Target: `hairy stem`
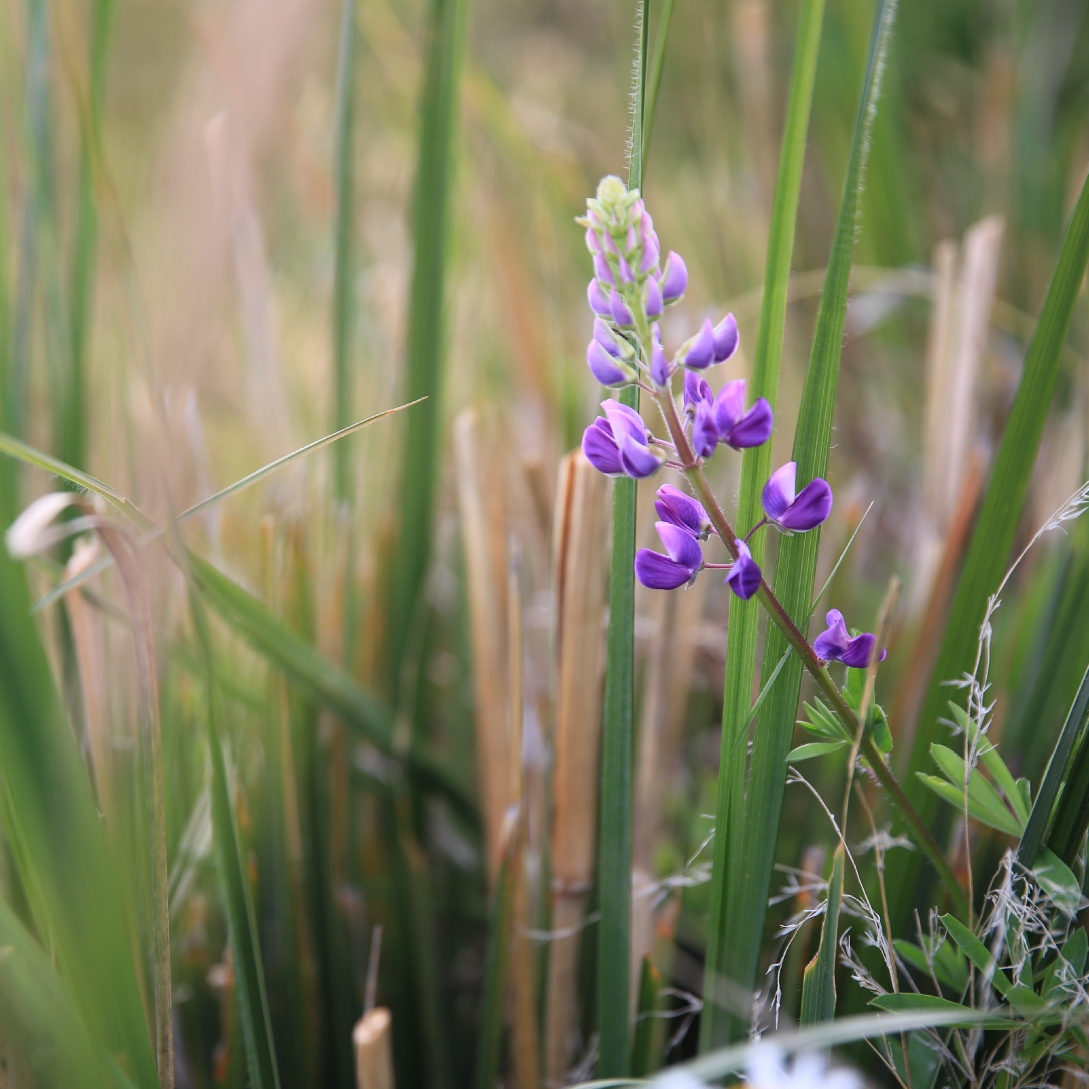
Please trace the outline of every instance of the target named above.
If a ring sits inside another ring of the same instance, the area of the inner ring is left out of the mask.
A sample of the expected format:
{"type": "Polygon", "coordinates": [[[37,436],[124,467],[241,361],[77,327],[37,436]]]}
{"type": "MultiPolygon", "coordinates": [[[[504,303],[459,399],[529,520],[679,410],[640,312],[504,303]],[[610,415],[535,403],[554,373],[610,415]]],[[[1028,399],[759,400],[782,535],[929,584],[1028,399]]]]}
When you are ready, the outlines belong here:
{"type": "MultiPolygon", "coordinates": [[[[863,732],[860,748],[881,784],[888,792],[907,823],[911,837],[935,867],[961,912],[967,911],[968,897],[940,847],[897,781],[871,737],[863,732]]],[[[684,473],[707,512],[713,526],[734,559],[738,557],[735,534],[710,487],[701,460],[695,454],[686,434],[670,390],[656,390],[655,397],[675,447],[684,473]]],[[[818,685],[823,695],[852,736],[858,733],[859,721],[806,638],[794,623],[762,577],[757,596],[775,624],[779,627],[818,685]]]]}

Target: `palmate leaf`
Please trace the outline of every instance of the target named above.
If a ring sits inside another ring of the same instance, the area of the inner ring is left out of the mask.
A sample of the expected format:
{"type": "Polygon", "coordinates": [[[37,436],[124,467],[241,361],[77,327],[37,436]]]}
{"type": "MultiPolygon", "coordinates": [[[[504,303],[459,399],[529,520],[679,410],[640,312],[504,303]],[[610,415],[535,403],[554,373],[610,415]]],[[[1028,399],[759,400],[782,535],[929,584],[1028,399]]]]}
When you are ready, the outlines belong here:
{"type": "MultiPolygon", "coordinates": [[[[1023,827],[1017,818],[1003,803],[998,793],[977,769],[973,769],[968,786],[968,812],[974,818],[1009,835],[1020,836],[1023,827]]],[[[963,792],[964,762],[961,756],[944,746],[934,744],[931,748],[932,755],[945,779],[918,773],[920,780],[933,791],[962,811],[964,804],[963,792]]]]}
{"type": "MultiPolygon", "coordinates": [[[[770,225],[762,307],[753,357],[751,396],[765,398],[776,407],[790,270],[802,174],[825,0],[804,0],[800,9],[792,74],[770,225]]],[[[757,601],[733,598],[730,605],[722,723],[721,753],[716,806],[716,835],[711,886],[705,996],[719,993],[714,980],[732,969],[731,941],[726,940],[726,917],[732,885],[736,872],[748,747],[743,743],[753,714],[748,702],[755,670],[760,613],[757,601]]],[[[769,474],[772,443],[744,451],[736,524],[750,526],[761,516],[760,491],[769,474]]],[[[733,1035],[728,1012],[715,1001],[708,1001],[701,1018],[700,1047],[704,1052],[725,1042],[733,1035]]],[[[763,563],[765,539],[757,534],[751,545],[755,562],[763,563]]],[[[762,695],[771,690],[770,670],[766,670],[762,695]]],[[[777,671],[786,664],[785,648],[781,648],[777,671]]]]}

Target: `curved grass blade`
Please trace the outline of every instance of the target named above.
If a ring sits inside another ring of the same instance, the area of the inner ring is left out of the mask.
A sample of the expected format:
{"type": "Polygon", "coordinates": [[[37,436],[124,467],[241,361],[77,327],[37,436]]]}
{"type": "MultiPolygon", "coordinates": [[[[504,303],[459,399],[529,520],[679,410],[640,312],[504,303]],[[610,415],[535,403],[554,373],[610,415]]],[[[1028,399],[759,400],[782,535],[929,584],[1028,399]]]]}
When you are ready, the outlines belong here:
{"type": "MultiPolygon", "coordinates": [[[[825,0],[805,0],[799,19],[792,76],[769,237],[764,292],[753,362],[752,397],[765,397],[774,408],[776,404],[790,272],[802,172],[825,0]]],[[[755,669],[760,607],[756,599],[746,602],[733,598],[730,605],[723,709],[721,750],[715,825],[720,831],[715,840],[706,967],[709,983],[728,972],[731,959],[726,934],[727,897],[735,876],[748,748],[739,742],[747,733],[752,714],[749,703],[755,669]]],[[[743,454],[737,521],[738,526],[753,525],[760,516],[760,491],[770,472],[771,442],[743,454]]],[[[730,1040],[730,1015],[716,1002],[708,1000],[701,1018],[700,1047],[704,1051],[730,1040]]],[[[758,534],[751,546],[757,563],[764,562],[764,537],[758,534]]],[[[708,984],[704,994],[714,996],[719,990],[708,984]]],[[[770,678],[763,691],[770,691],[770,678]]]]}
{"type": "MultiPolygon", "coordinates": [[[[1054,273],[1026,356],[1021,381],[1012,407],[958,585],[927,694],[921,710],[909,764],[909,772],[925,771],[928,753],[948,694],[944,681],[962,676],[973,668],[981,622],[989,595],[994,593],[1004,576],[1061,365],[1062,352],[1089,256],[1089,178],[1084,184],[1067,228],[1054,273]]],[[[919,859],[900,855],[890,876],[890,886],[903,890],[893,907],[894,923],[907,914],[919,878],[919,859]]],[[[937,800],[910,773],[905,790],[925,820],[934,820],[938,809],[937,800]]],[[[1033,827],[1025,852],[1043,832],[1041,816],[1033,827]]]]}
{"type": "Polygon", "coordinates": [[[653,53],[649,66],[645,99],[643,131],[641,143],[644,162],[649,149],[656,106],[664,65],[669,33],[674,6],[674,0],[663,0],[663,5],[658,25],[653,53]]]}
{"type": "Polygon", "coordinates": [[[842,899],[845,851],[842,842],[835,851],[827,904],[822,926],[819,948],[816,956],[804,970],[800,1017],[801,1025],[810,1025],[833,1020],[836,1000],[835,981],[835,971],[838,947],[838,924],[842,899]]]}
{"type": "Polygon", "coordinates": [[[210,790],[211,796],[213,842],[228,930],[250,1084],[255,1089],[280,1089],[256,922],[245,859],[239,841],[222,747],[221,712],[211,639],[203,603],[194,588],[190,593],[190,607],[198,642],[204,657],[207,706],[206,710],[207,738],[212,771],[210,790]]]}
{"type": "MultiPolygon", "coordinates": [[[[601,913],[597,949],[597,1025],[599,1037],[598,1073],[607,1077],[625,1077],[630,1065],[629,1010],[631,939],[632,774],[634,679],[634,567],[637,496],[636,480],[622,476],[614,482],[606,676],[602,728],[600,811],[598,851],[598,894],[601,913]]],[[[649,0],[638,0],[636,11],[637,37],[628,183],[629,190],[642,185],[649,9],[649,0]]],[[[620,390],[620,402],[638,411],[639,390],[633,385],[620,390]]]]}

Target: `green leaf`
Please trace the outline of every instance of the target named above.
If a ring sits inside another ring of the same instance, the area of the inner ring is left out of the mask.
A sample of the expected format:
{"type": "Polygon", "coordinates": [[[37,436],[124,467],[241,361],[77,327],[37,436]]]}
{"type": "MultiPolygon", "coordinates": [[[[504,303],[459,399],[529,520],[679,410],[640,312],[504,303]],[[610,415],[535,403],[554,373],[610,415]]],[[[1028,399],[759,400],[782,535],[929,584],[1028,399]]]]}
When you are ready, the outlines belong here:
{"type": "MultiPolygon", "coordinates": [[[[1021,516],[1033,466],[1051,404],[1070,321],[1089,258],[1089,181],[1085,182],[1065,233],[1058,260],[1025,360],[1022,375],[964,563],[927,694],[920,711],[909,766],[910,772],[924,770],[930,744],[934,741],[938,718],[947,698],[946,682],[973,670],[981,622],[989,595],[996,591],[1004,575],[1021,516]]],[[[920,860],[901,856],[890,873],[890,884],[901,890],[893,920],[906,918],[917,891],[920,860]]],[[[1058,791],[1053,790],[1035,825],[1030,816],[1031,838],[1023,843],[1019,858],[1029,866],[1042,839],[1048,811],[1058,791]]],[[[909,775],[908,795],[925,819],[933,819],[938,809],[909,775]]]]}
{"type": "MultiPolygon", "coordinates": [[[[705,995],[720,993],[714,982],[722,975],[745,993],[753,992],[785,786],[786,761],[796,718],[803,662],[793,654],[756,720],[752,758],[746,761],[745,746],[735,742],[749,711],[743,695],[752,689],[759,608],[755,599],[745,604],[731,600],[725,678],[722,739],[708,941],[705,995]]],[[[800,406],[793,450],[799,487],[826,473],[857,220],[885,56],[892,29],[895,0],[882,0],[877,6],[849,155],[843,197],[835,229],[800,406]]],[[[796,174],[802,159],[822,12],[820,1],[803,4],[766,275],[765,300],[754,358],[752,396],[764,396],[775,406],[788,269],[797,203],[796,174]]],[[[805,623],[812,606],[819,530],[780,540],[774,582],[776,596],[795,623],[805,623]]],[[[760,517],[759,494],[770,469],[771,443],[744,453],[737,520],[742,532],[760,517]]],[[[705,1050],[748,1032],[748,1018],[708,1001],[701,1018],[701,1048],[705,1050]]],[[[781,658],[788,644],[780,629],[769,626],[764,648],[763,671],[765,678],[781,658]]],[[[763,563],[762,538],[757,536],[753,557],[763,563]]]]}
{"type": "Polygon", "coordinates": [[[887,754],[893,750],[894,741],[885,711],[880,705],[873,704],[873,736],[875,744],[882,753],[887,754]]]}
{"type": "Polygon", "coordinates": [[[190,591],[190,606],[198,641],[204,657],[207,705],[206,712],[207,740],[212,772],[211,781],[212,837],[229,937],[250,1084],[256,1089],[280,1089],[257,927],[245,858],[239,840],[222,746],[221,712],[212,645],[203,603],[197,593],[190,591]]]}
{"type": "MultiPolygon", "coordinates": [[[[958,993],[963,992],[968,982],[967,962],[954,944],[942,941],[933,957],[933,972],[938,981],[958,993]]],[[[893,943],[895,949],[904,960],[922,973],[929,975],[931,970],[926,951],[913,943],[900,939],[895,939],[893,943]]]]}
{"type": "Polygon", "coordinates": [[[1020,825],[1024,826],[1028,819],[1028,809],[1021,791],[994,744],[985,737],[980,740],[978,726],[974,718],[970,718],[965,708],[949,700],[949,706],[962,732],[968,736],[973,744],[978,744],[980,760],[991,774],[1002,794],[1012,807],[1020,825]]]}
{"type": "Polygon", "coordinates": [[[963,1019],[942,1022],[946,1027],[965,1028],[982,1027],[992,1029],[1009,1029],[1023,1027],[1020,1022],[994,1016],[982,1015],[969,1007],[939,997],[920,994],[901,993],[884,995],[871,1000],[870,1005],[879,1009],[892,1012],[925,1011],[955,1015],[959,1012],[963,1011],[963,1019]]]}
{"type": "Polygon", "coordinates": [[[807,1025],[833,1020],[835,1012],[836,995],[835,986],[835,969],[838,947],[838,923],[842,899],[845,851],[841,843],[835,852],[829,886],[828,899],[822,925],[820,942],[817,954],[804,971],[800,1017],[800,1024],[807,1025]]]}
{"type": "MultiPolygon", "coordinates": [[[[991,784],[979,773],[978,769],[973,769],[968,782],[968,803],[969,813],[981,821],[1015,836],[1020,834],[1021,826],[1003,803],[1000,797],[991,784]]],[[[931,748],[931,753],[942,772],[957,791],[963,809],[963,788],[965,765],[962,757],[945,746],[934,744],[931,748]]]]}
{"type": "MultiPolygon", "coordinates": [[[[760,612],[757,600],[730,599],[720,759],[716,807],[716,828],[710,899],[705,995],[717,995],[716,979],[729,972],[747,974],[748,965],[735,966],[734,943],[726,938],[732,899],[729,893],[739,878],[742,859],[738,857],[748,759],[746,739],[750,723],[749,695],[755,673],[760,612]]],[[[764,397],[776,408],[789,279],[802,174],[825,0],[804,0],[799,14],[792,74],[769,233],[763,300],[754,352],[751,385],[751,397],[764,397]]],[[[761,517],[760,492],[770,472],[772,443],[744,450],[737,513],[738,528],[754,524],[761,517]]],[[[700,1050],[704,1051],[741,1036],[748,1027],[717,1002],[708,1000],[701,1017],[700,1050]]],[[[750,544],[757,564],[764,562],[765,535],[757,534],[750,544]]]]}
{"type": "Polygon", "coordinates": [[[1072,915],[1077,912],[1082,899],[1082,892],[1080,883],[1068,866],[1048,848],[1044,848],[1037,856],[1037,861],[1033,871],[1035,878],[1056,906],[1067,914],[1072,915]]]}
{"type": "Polygon", "coordinates": [[[847,735],[847,730],[841,721],[818,697],[814,697],[812,703],[807,702],[803,704],[808,719],[798,720],[799,724],[811,732],[823,736],[853,742],[854,738],[847,735]]]}
{"type": "Polygon", "coordinates": [[[1027,1019],[1035,1018],[1046,1011],[1048,1006],[1046,1000],[1029,988],[1020,986],[1014,986],[1009,989],[1006,998],[1010,1005],[1020,1014],[1027,1019]]]}
{"type": "Polygon", "coordinates": [[[502,1054],[502,1034],[507,995],[509,951],[514,894],[515,874],[511,852],[505,851],[501,857],[490,908],[477,1046],[475,1089],[495,1089],[499,1077],[502,1054]]]}
{"type": "Polygon", "coordinates": [[[838,741],[806,743],[792,750],[787,757],[787,763],[799,762],[822,756],[840,750],[849,743],[844,740],[836,740],[838,741]]]}
{"type": "Polygon", "coordinates": [[[1001,994],[1006,995],[1010,992],[1011,986],[1005,975],[998,968],[994,960],[982,942],[962,923],[952,915],[948,914],[940,916],[941,921],[952,938],[967,957],[1001,994]]]}

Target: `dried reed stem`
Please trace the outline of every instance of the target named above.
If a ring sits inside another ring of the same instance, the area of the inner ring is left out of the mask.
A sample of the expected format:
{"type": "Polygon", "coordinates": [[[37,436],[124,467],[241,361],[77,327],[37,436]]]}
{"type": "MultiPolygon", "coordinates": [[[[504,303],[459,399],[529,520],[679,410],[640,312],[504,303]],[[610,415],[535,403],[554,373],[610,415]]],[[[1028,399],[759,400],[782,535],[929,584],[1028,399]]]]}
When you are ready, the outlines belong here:
{"type": "Polygon", "coordinates": [[[352,1038],[355,1060],[357,1089],[395,1089],[392,1050],[391,1013],[386,1007],[378,1007],[368,1011],[356,1024],[352,1033],[352,1038]]]}
{"type": "Polygon", "coordinates": [[[577,972],[581,924],[585,916],[593,873],[601,719],[601,675],[604,648],[603,613],[605,594],[604,544],[607,533],[606,482],[578,449],[564,457],[560,464],[554,531],[557,670],[552,823],[552,928],[561,935],[553,940],[550,952],[547,1010],[546,1075],[550,1081],[561,1082],[573,1056],[571,1047],[577,1039],[579,1016],[577,972]]]}
{"type": "Polygon", "coordinates": [[[453,432],[460,525],[466,570],[472,655],[477,749],[483,798],[486,852],[489,878],[494,885],[501,851],[500,835],[509,795],[509,759],[507,751],[507,702],[506,698],[502,600],[493,582],[493,529],[486,502],[481,459],[477,441],[477,419],[474,409],[466,409],[455,419],[453,432]]]}

